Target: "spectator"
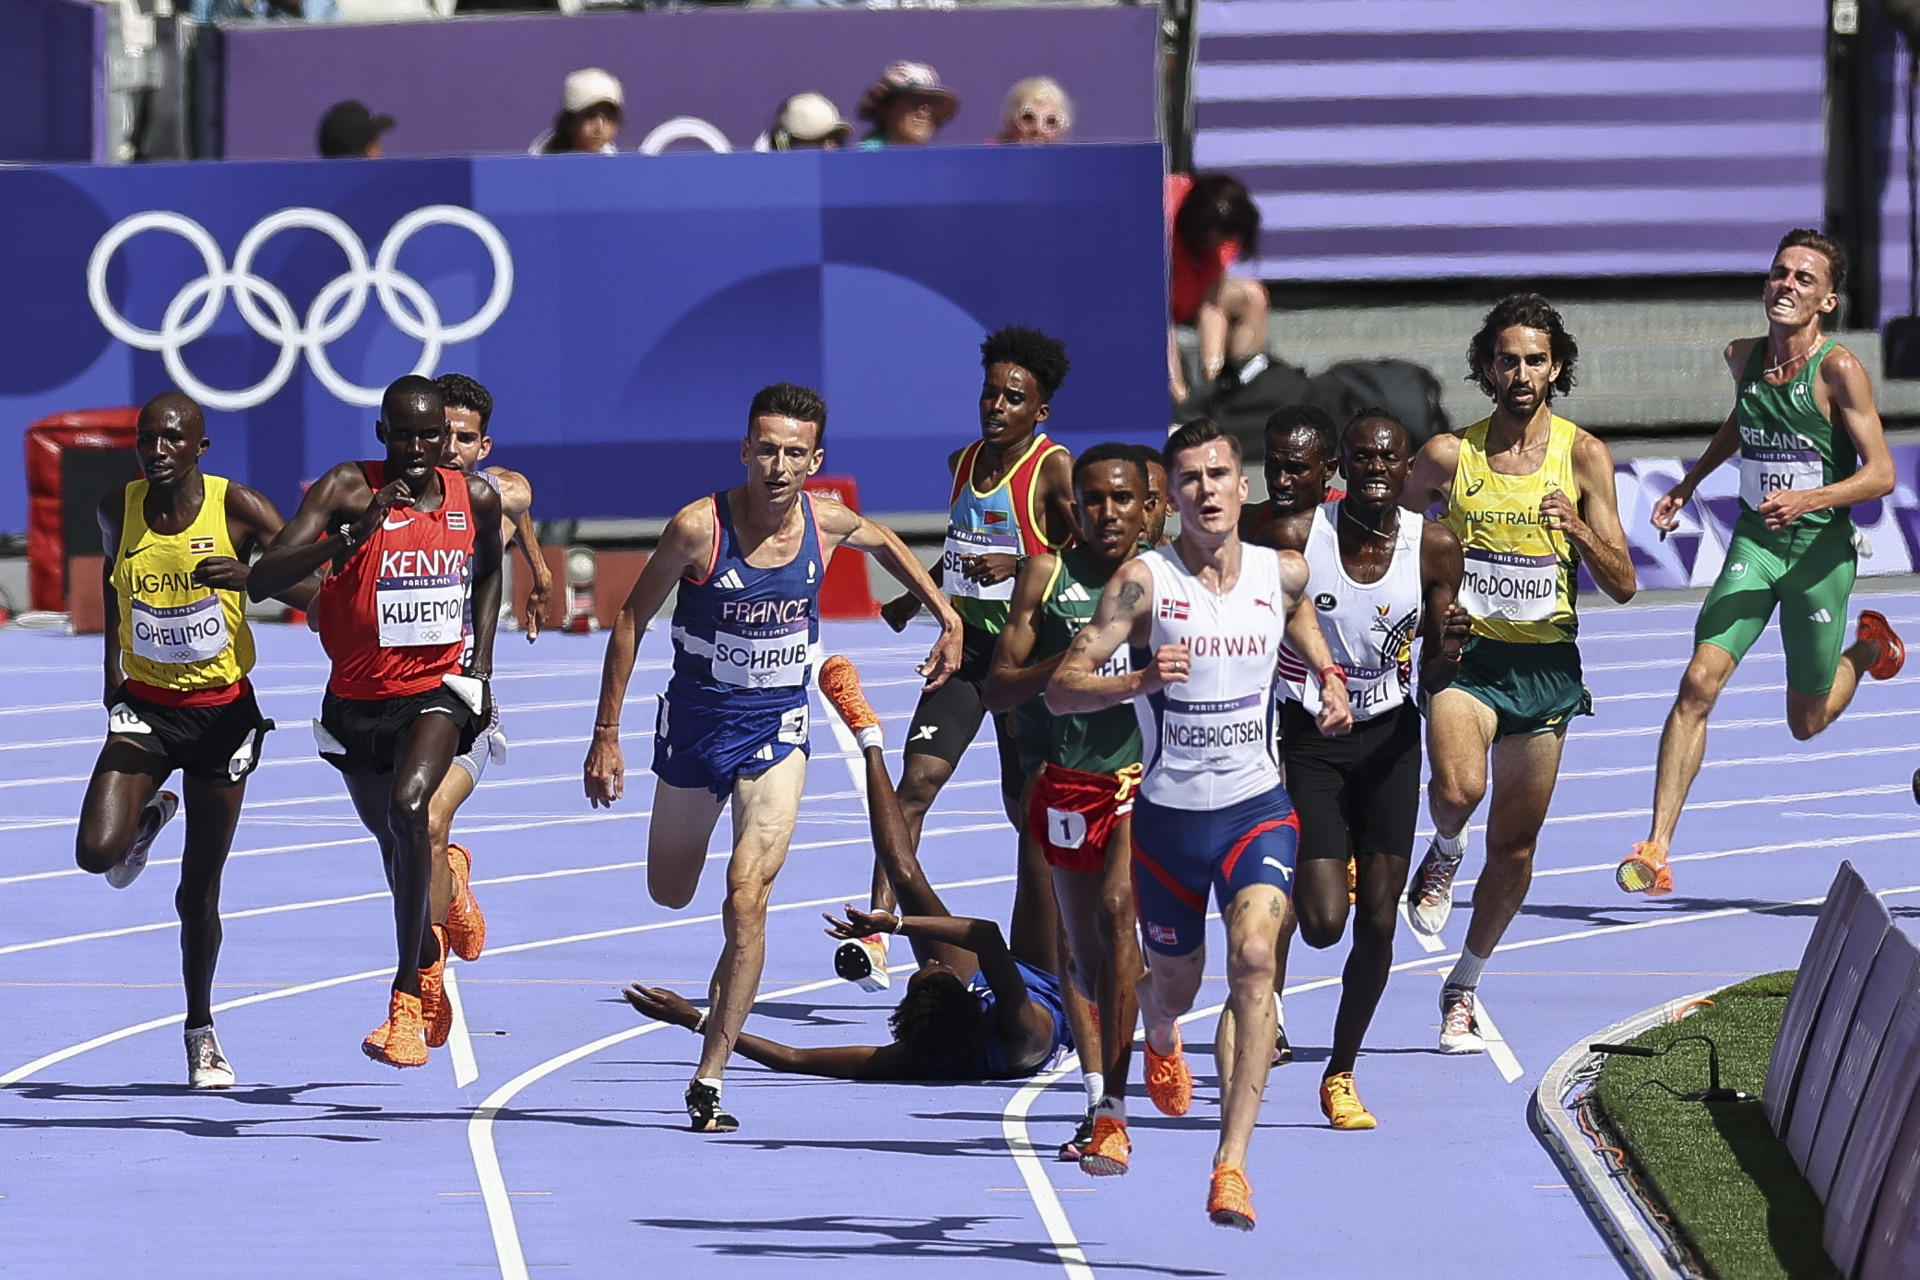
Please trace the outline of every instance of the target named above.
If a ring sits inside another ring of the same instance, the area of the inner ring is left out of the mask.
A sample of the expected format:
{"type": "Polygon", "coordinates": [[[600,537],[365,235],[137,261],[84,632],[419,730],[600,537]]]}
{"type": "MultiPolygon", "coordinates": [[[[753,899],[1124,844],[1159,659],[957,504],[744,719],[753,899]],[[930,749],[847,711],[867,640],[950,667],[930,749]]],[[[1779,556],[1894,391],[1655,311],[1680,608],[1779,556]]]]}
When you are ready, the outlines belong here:
{"type": "Polygon", "coordinates": [[[563,106],[551,129],[535,142],[531,150],[538,154],[581,153],[618,154],[615,142],[623,120],[624,92],[620,81],[602,68],[584,68],[568,74],[563,85],[563,106]]]}
{"type": "Polygon", "coordinates": [[[820,93],[804,92],[786,99],[781,105],[774,125],[767,135],[768,149],[779,151],[806,149],[837,149],[845,146],[851,138],[852,126],[843,120],[832,102],[820,93]]]}
{"type": "Polygon", "coordinates": [[[325,114],[319,126],[318,145],[320,156],[331,158],[380,158],[383,154],[382,134],[394,126],[395,120],[390,116],[373,114],[367,106],[356,100],[347,100],[336,104],[325,114]]]}
{"type": "Polygon", "coordinates": [[[873,131],[859,143],[862,149],[906,145],[923,145],[931,141],[937,130],[951,119],[959,108],[958,96],[941,84],[937,72],[927,64],[898,60],[887,67],[878,81],[866,91],[857,114],[874,125],[873,131]]]}
{"type": "Polygon", "coordinates": [[[991,141],[1014,143],[1051,143],[1063,140],[1072,128],[1072,108],[1070,100],[1062,87],[1050,77],[1037,76],[1020,80],[1010,90],[1004,103],[1001,132],[991,141]]]}
{"type": "Polygon", "coordinates": [[[340,19],[341,14],[336,0],[191,0],[190,15],[194,21],[202,23],[283,20],[333,21],[340,19]]]}
{"type": "MultiPolygon", "coordinates": [[[[1242,182],[1226,174],[1178,175],[1168,177],[1166,208],[1170,226],[1171,318],[1175,325],[1190,324],[1196,327],[1203,379],[1210,385],[1225,376],[1233,386],[1264,369],[1268,329],[1269,295],[1260,281],[1227,277],[1228,266],[1256,253],[1261,220],[1258,209],[1242,182]]],[[[1169,331],[1169,384],[1175,401],[1185,401],[1190,393],[1176,340],[1169,331]]]]}

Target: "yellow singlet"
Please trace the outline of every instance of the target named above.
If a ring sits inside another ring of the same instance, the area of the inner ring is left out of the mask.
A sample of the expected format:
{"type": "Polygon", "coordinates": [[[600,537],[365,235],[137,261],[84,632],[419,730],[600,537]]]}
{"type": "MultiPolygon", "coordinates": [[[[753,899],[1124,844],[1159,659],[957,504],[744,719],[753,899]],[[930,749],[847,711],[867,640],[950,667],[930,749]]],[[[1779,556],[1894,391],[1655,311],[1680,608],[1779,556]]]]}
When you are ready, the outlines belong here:
{"type": "Polygon", "coordinates": [[[1449,498],[1441,519],[1460,538],[1466,563],[1459,599],[1473,617],[1473,634],[1513,643],[1552,643],[1574,640],[1577,630],[1575,600],[1578,553],[1562,532],[1542,524],[1539,504],[1556,487],[1577,505],[1580,493],[1571,455],[1578,427],[1555,415],[1551,420],[1545,458],[1537,471],[1527,475],[1499,475],[1488,466],[1485,442],[1490,420],[1483,420],[1465,429],[1449,498]]]}
{"type": "Polygon", "coordinates": [[[244,679],[254,663],[254,648],[245,612],[243,593],[220,591],[194,583],[191,574],[200,561],[210,556],[236,557],[226,518],[227,479],[203,473],[204,500],[195,521],[179,534],[159,534],[147,526],[143,511],[149,483],[143,479],[126,485],[122,536],[110,580],[119,600],[119,639],[123,671],[128,678],[158,688],[189,692],[225,687],[244,679]]]}

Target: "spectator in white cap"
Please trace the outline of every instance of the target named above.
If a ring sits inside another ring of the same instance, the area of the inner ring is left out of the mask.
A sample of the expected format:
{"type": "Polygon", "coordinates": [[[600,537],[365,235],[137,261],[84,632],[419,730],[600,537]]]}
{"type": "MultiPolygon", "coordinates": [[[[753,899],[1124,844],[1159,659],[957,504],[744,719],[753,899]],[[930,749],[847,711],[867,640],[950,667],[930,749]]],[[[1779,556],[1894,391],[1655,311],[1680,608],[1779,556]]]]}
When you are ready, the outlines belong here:
{"type": "Polygon", "coordinates": [[[804,92],[788,98],[781,104],[774,125],[764,137],[766,145],[755,149],[779,151],[806,149],[838,149],[848,144],[853,127],[843,120],[832,102],[820,93],[804,92]]]}
{"type": "Polygon", "coordinates": [[[1063,140],[1072,128],[1072,105],[1064,89],[1051,77],[1035,76],[1018,81],[1010,90],[1004,103],[1001,132],[991,141],[1013,143],[1051,143],[1063,140]]]}
{"type": "Polygon", "coordinates": [[[936,131],[953,117],[960,105],[957,95],[941,83],[937,71],[922,62],[900,61],[890,64],[875,84],[867,90],[856,114],[873,124],[874,129],[860,144],[862,149],[906,145],[922,145],[931,141],[936,131]]]}
{"type": "Polygon", "coordinates": [[[549,132],[535,142],[531,149],[537,154],[582,153],[618,154],[615,142],[623,120],[624,93],[620,80],[601,68],[585,68],[569,73],[564,80],[562,109],[549,132]]]}

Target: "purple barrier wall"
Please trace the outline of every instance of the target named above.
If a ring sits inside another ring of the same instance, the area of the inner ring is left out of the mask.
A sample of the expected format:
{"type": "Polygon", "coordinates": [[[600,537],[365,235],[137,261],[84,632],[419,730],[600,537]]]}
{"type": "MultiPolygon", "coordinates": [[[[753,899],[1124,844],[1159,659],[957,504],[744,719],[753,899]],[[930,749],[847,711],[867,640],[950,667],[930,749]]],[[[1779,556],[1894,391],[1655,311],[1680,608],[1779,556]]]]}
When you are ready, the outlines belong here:
{"type": "Polygon", "coordinates": [[[0,161],[86,161],[94,159],[99,76],[104,57],[105,12],[99,5],[82,0],[8,0],[0,5],[0,161]]]}
{"type": "Polygon", "coordinates": [[[1047,73],[1060,80],[1074,101],[1079,142],[1156,138],[1157,10],[1151,7],[1001,8],[946,11],[711,11],[468,18],[429,23],[310,26],[274,24],[225,30],[224,154],[231,158],[296,158],[314,155],[317,121],[334,101],[356,97],[399,121],[385,141],[389,156],[523,151],[554,120],[565,73],[596,64],[621,77],[628,98],[620,147],[631,151],[656,126],[677,115],[705,119],[741,150],[767,128],[781,99],[806,89],[826,93],[851,121],[862,93],[890,59],[929,61],[962,98],[959,113],[940,133],[942,143],[980,143],[997,131],[1003,96],[1018,78],[1047,73]]]}

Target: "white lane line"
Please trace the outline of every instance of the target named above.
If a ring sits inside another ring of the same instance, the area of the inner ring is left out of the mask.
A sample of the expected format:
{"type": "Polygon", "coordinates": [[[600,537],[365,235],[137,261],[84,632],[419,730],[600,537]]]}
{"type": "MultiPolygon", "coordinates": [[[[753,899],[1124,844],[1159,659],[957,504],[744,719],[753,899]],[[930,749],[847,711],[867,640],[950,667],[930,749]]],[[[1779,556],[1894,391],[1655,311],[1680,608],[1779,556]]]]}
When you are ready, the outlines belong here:
{"type": "Polygon", "coordinates": [[[1069,1054],[1052,1070],[1036,1075],[1014,1093],[1003,1110],[1001,1133],[1056,1252],[1056,1257],[1069,1280],[1094,1280],[1095,1274],[1047,1172],[1040,1151],[1031,1140],[1028,1124],[1029,1111],[1042,1092],[1080,1064],[1077,1054],[1069,1054]]]}
{"type": "Polygon", "coordinates": [[[480,1078],[477,1063],[464,1011],[463,999],[460,993],[454,965],[449,963],[444,970],[444,991],[451,1015],[451,1028],[447,1046],[452,1063],[457,1088],[463,1088],[480,1078]]]}
{"type": "Polygon", "coordinates": [[[1525,1073],[1516,1056],[1488,1011],[1484,998],[1475,992],[1475,1017],[1478,1023],[1488,1058],[1499,1072],[1506,1083],[1511,1084],[1520,1079],[1525,1073]]]}

